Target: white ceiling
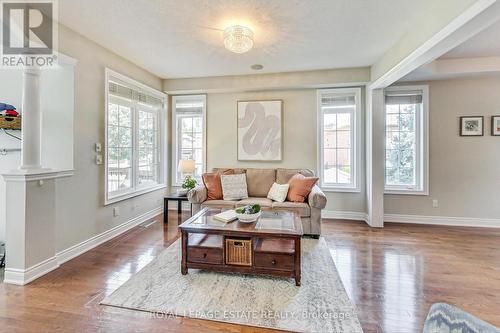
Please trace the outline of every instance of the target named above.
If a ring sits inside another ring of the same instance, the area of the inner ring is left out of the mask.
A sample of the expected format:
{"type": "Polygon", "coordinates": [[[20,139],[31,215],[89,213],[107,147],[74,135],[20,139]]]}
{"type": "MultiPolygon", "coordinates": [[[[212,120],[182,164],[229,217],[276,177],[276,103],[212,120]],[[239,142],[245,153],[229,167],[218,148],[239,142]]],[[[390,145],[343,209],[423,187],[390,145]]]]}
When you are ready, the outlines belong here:
{"type": "Polygon", "coordinates": [[[365,66],[375,63],[425,12],[426,3],[433,0],[386,0],[382,1],[362,0],[233,0],[141,0],[65,0],[59,2],[59,18],[63,24],[155,74],[164,78],[215,76],[257,73],[249,68],[256,63],[264,65],[263,73],[365,66]],[[246,54],[234,54],[224,49],[222,39],[222,31],[225,27],[235,23],[243,24],[253,28],[255,36],[255,48],[246,54]]]}
{"type": "Polygon", "coordinates": [[[477,34],[431,63],[422,66],[401,79],[400,81],[414,81],[441,80],[465,77],[500,75],[500,20],[477,34]]]}
{"type": "Polygon", "coordinates": [[[441,57],[442,59],[461,58],[500,56],[500,21],[481,32],[441,57]]]}

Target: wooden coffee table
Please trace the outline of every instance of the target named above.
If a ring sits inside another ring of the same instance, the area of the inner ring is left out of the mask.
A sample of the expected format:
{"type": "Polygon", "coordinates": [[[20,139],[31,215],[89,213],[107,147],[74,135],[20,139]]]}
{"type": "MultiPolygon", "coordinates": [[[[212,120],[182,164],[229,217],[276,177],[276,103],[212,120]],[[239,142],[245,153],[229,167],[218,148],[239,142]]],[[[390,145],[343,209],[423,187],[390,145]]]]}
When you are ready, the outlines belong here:
{"type": "Polygon", "coordinates": [[[293,211],[264,211],[258,221],[253,223],[244,223],[237,221],[226,223],[214,219],[213,215],[220,213],[220,209],[205,208],[179,226],[182,237],[182,250],[181,271],[183,275],[188,274],[188,268],[227,272],[270,275],[295,278],[296,285],[300,287],[301,273],[301,237],[303,233],[301,220],[299,214],[293,211]]]}

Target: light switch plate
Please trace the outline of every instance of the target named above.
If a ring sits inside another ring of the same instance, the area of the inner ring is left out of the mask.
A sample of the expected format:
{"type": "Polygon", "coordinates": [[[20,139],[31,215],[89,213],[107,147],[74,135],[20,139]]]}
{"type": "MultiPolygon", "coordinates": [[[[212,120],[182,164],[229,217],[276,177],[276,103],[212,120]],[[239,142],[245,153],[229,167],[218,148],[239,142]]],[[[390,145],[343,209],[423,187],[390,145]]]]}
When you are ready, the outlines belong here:
{"type": "Polygon", "coordinates": [[[102,144],[100,143],[95,143],[95,151],[97,152],[101,152],[102,150],[102,144]]]}
{"type": "Polygon", "coordinates": [[[98,154],[100,155],[96,155],[95,157],[95,161],[97,165],[102,165],[103,163],[103,159],[102,155],[98,154]]]}

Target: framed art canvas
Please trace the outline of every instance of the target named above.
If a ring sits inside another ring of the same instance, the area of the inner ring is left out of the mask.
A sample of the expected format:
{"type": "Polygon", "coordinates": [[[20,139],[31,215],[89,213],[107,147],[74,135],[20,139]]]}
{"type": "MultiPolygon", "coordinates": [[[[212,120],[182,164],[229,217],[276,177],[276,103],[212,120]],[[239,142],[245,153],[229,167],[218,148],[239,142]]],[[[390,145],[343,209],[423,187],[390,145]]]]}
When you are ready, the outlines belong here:
{"type": "Polygon", "coordinates": [[[460,136],[484,136],[484,116],[464,116],[460,118],[460,136]]]}
{"type": "Polygon", "coordinates": [[[494,136],[500,136],[500,116],[492,116],[491,125],[491,135],[494,136]]]}
{"type": "Polygon", "coordinates": [[[238,160],[243,161],[282,161],[282,100],[271,100],[269,101],[237,101],[237,150],[238,160]]]}

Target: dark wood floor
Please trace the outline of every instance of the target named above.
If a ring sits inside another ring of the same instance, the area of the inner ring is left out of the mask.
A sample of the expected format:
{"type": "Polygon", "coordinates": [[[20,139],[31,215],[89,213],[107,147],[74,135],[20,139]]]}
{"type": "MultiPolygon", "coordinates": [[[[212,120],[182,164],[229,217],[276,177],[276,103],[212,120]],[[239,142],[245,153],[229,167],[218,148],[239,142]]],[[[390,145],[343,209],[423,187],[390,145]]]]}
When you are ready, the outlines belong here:
{"type": "MultiPolygon", "coordinates": [[[[430,305],[435,302],[446,302],[460,307],[500,327],[500,230],[458,228],[389,224],[383,229],[371,229],[362,222],[326,220],[323,225],[323,232],[338,270],[349,295],[356,305],[365,332],[421,332],[423,321],[430,305]]],[[[0,332],[211,332],[215,331],[244,332],[265,332],[261,329],[186,318],[153,318],[147,313],[98,305],[99,301],[117,288],[178,238],[177,219],[182,220],[188,217],[171,212],[169,225],[163,225],[161,216],[149,228],[137,227],[126,233],[65,264],[57,270],[23,287],[0,284],[0,332]]]]}

